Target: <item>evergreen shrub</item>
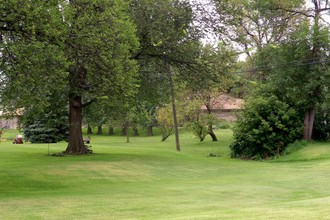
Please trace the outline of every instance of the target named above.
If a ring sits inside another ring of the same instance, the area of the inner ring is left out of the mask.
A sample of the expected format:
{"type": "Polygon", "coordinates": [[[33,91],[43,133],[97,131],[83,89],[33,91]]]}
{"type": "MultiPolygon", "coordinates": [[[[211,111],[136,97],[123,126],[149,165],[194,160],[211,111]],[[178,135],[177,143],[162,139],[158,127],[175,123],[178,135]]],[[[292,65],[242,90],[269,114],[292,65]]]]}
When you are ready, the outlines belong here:
{"type": "Polygon", "coordinates": [[[50,111],[47,113],[43,113],[35,114],[35,111],[33,114],[28,112],[25,116],[23,122],[23,128],[24,136],[25,140],[29,141],[32,143],[55,143],[61,141],[67,141],[69,134],[68,121],[68,117],[66,111],[50,111]]]}

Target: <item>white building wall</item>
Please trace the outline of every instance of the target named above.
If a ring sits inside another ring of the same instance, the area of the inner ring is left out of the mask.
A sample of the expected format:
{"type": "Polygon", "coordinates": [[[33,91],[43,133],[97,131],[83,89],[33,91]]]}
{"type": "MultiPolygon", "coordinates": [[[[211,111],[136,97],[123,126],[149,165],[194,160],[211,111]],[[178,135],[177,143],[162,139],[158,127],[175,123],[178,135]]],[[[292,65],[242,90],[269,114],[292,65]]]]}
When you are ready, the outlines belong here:
{"type": "Polygon", "coordinates": [[[0,118],[0,128],[11,129],[17,129],[18,127],[18,117],[13,117],[15,118],[8,119],[4,118],[0,118]]]}

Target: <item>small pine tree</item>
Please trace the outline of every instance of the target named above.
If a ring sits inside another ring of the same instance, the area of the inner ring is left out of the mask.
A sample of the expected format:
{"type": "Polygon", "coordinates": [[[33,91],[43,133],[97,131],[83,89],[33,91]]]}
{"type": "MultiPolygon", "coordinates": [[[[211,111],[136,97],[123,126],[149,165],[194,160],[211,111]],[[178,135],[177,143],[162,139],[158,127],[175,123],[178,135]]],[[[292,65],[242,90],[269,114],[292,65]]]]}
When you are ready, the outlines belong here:
{"type": "Polygon", "coordinates": [[[46,114],[45,112],[38,111],[38,115],[37,113],[31,110],[27,111],[22,122],[24,135],[26,140],[32,143],[55,143],[61,141],[67,141],[69,133],[68,123],[68,116],[65,110],[56,111],[46,110],[46,114]]]}

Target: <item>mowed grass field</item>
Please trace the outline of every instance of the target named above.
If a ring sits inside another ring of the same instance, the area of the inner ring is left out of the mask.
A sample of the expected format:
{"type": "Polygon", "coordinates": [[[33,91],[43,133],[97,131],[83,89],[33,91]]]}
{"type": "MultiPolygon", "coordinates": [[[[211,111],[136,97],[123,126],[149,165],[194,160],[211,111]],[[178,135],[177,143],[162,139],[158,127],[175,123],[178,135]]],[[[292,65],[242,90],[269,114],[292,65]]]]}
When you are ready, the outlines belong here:
{"type": "Polygon", "coordinates": [[[217,130],[218,142],[214,143],[208,137],[204,142],[200,142],[187,132],[181,132],[180,139],[182,152],[175,151],[174,135],[164,142],[160,142],[160,136],[148,137],[130,137],[130,143],[126,143],[126,137],[116,136],[92,136],[93,155],[56,157],[48,156],[48,152],[53,153],[63,151],[67,143],[49,144],[31,144],[15,145],[10,141],[17,131],[6,131],[4,135],[9,140],[0,142],[0,219],[166,219],[310,219],[330,219],[330,143],[310,143],[296,152],[280,158],[261,162],[229,159],[229,145],[232,139],[232,132],[228,130],[217,130]],[[218,155],[218,157],[206,157],[210,153],[218,155]]]}

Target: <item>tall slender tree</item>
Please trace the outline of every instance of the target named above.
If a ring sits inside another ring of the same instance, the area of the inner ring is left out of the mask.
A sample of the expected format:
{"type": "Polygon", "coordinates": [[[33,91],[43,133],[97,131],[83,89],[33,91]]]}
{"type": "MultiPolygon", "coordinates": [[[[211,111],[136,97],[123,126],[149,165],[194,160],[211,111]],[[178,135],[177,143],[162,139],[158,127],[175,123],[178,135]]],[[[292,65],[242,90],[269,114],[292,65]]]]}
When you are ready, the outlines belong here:
{"type": "MultiPolygon", "coordinates": [[[[167,92],[164,93],[155,92],[149,97],[155,97],[155,94],[160,94],[161,96],[157,98],[160,105],[167,101],[171,100],[173,108],[173,120],[176,120],[175,102],[174,79],[178,79],[178,76],[184,75],[193,63],[195,59],[199,54],[199,37],[193,26],[193,13],[189,1],[171,0],[132,0],[131,7],[132,16],[137,25],[138,30],[137,32],[140,39],[140,48],[134,57],[138,62],[146,67],[141,69],[140,74],[144,84],[148,86],[141,89],[153,87],[149,82],[153,79],[157,79],[159,83],[160,87],[155,87],[167,92]],[[154,72],[144,71],[152,68],[154,72]],[[152,78],[149,74],[153,74],[152,78]],[[169,94],[166,98],[163,97],[169,94]]],[[[176,136],[176,149],[180,151],[179,138],[177,126],[175,126],[176,136]]],[[[147,94],[144,90],[139,94],[147,94]]]]}
{"type": "MultiPolygon", "coordinates": [[[[328,90],[329,84],[324,85],[324,80],[325,72],[329,71],[325,64],[326,51],[328,50],[329,46],[329,32],[328,28],[324,31],[320,23],[321,17],[323,12],[330,11],[330,6],[328,1],[316,0],[312,0],[314,7],[312,26],[313,31],[312,34],[311,57],[313,62],[320,63],[312,67],[312,75],[316,76],[315,80],[316,84],[310,88],[309,92],[311,100],[315,100],[315,101],[310,102],[306,109],[305,113],[304,122],[304,140],[312,140],[312,134],[315,117],[316,106],[319,101],[323,99],[322,96],[324,96],[324,89],[328,90]]],[[[329,80],[329,74],[328,77],[329,80]]]]}

